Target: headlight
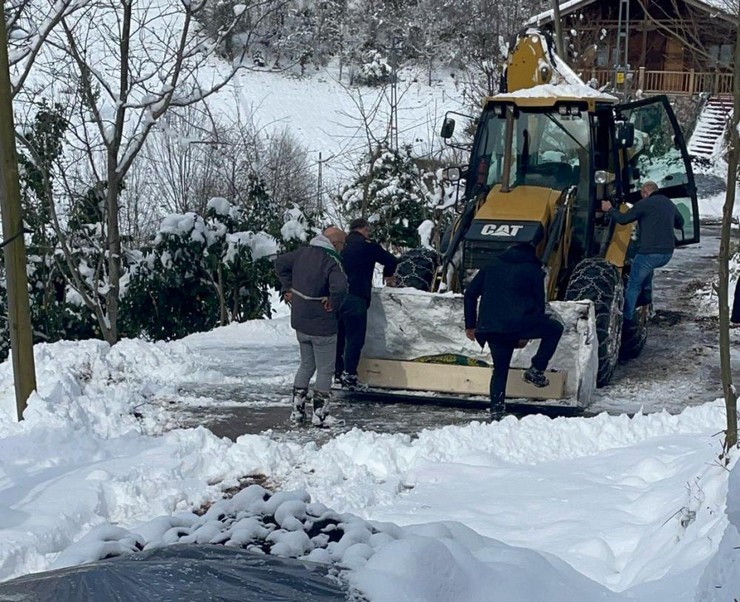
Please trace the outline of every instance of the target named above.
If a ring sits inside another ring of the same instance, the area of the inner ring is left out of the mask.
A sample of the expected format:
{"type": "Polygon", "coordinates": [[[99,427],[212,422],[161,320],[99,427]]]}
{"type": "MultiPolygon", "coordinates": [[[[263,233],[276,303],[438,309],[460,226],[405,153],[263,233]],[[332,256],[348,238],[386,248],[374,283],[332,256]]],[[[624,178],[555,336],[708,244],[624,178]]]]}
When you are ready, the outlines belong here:
{"type": "Polygon", "coordinates": [[[597,170],[594,175],[594,179],[596,184],[606,184],[608,177],[608,172],[604,170],[597,170]]]}

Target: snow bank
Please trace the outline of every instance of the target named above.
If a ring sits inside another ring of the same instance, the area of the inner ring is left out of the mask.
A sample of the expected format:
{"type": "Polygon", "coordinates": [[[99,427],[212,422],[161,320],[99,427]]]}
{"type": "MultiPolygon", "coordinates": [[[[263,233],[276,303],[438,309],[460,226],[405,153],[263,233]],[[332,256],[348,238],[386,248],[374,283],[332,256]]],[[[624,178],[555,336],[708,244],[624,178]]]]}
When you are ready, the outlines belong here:
{"type": "MultiPolygon", "coordinates": [[[[173,345],[130,341],[111,347],[96,341],[38,346],[39,389],[22,424],[6,418],[0,425],[0,579],[158,545],[188,541],[253,546],[265,552],[306,558],[342,569],[344,577],[371,600],[395,600],[418,591],[417,599],[487,601],[494,595],[511,602],[546,599],[591,602],[596,599],[692,601],[699,575],[715,552],[725,530],[728,469],[716,463],[725,416],[722,402],[686,409],[681,415],[660,414],[552,420],[541,416],[424,430],[413,436],[352,430],[322,445],[296,443],[270,433],[242,436],[235,443],[215,438],[207,429],[170,430],[168,407],[179,402],[177,386],[193,378],[216,383],[219,373],[204,366],[214,348],[225,354],[236,344],[251,345],[279,371],[285,369],[275,360],[293,340],[286,318],[229,326],[173,345]],[[259,475],[279,491],[274,496],[254,487],[231,500],[219,500],[223,489],[237,485],[245,475],[259,475]],[[216,502],[203,517],[193,509],[216,502]]],[[[6,387],[0,394],[4,408],[13,394],[6,387]]],[[[8,363],[0,366],[1,376],[9,375],[8,363]]]]}
{"type": "MultiPolygon", "coordinates": [[[[731,599],[735,600],[740,588],[740,470],[737,466],[729,473],[726,514],[729,521],[716,553],[708,564],[700,580],[696,598],[697,602],[725,602],[731,599]]],[[[732,452],[737,455],[737,449],[732,452]]]]}

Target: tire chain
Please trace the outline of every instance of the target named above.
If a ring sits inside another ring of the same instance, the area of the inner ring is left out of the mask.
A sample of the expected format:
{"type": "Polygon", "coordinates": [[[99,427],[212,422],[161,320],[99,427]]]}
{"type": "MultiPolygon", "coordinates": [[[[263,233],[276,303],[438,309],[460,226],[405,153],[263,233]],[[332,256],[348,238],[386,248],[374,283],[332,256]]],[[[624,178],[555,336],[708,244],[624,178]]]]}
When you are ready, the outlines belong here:
{"type": "Polygon", "coordinates": [[[426,291],[430,291],[435,273],[440,262],[440,255],[432,249],[419,248],[413,249],[405,253],[400,257],[396,270],[395,278],[397,287],[408,287],[426,291]]]}
{"type": "Polygon", "coordinates": [[[566,291],[566,300],[593,300],[596,317],[596,326],[599,343],[599,365],[597,381],[598,386],[607,385],[619,360],[623,305],[623,288],[619,272],[613,265],[601,258],[587,258],[576,266],[566,291]]]}

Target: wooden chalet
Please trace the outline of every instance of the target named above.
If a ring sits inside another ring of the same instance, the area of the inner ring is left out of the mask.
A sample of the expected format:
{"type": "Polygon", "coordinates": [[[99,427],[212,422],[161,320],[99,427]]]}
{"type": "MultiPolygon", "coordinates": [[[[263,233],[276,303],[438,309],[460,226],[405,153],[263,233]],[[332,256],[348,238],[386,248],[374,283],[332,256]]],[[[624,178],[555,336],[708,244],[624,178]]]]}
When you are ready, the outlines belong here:
{"type": "MultiPolygon", "coordinates": [[[[569,62],[584,80],[596,80],[599,85],[622,83],[622,77],[631,93],[641,90],[648,94],[690,95],[705,93],[715,96],[732,94],[732,69],[734,42],[736,37],[736,17],[728,12],[729,0],[571,0],[560,4],[561,21],[569,62]]],[[[535,16],[527,23],[553,30],[553,10],[535,16]]]]}

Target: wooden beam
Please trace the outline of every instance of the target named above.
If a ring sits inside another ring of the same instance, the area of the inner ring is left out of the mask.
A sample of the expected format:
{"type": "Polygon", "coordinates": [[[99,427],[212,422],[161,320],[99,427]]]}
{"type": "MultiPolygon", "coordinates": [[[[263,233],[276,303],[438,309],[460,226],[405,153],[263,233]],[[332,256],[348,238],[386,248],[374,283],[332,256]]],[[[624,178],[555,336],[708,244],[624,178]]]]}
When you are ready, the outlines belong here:
{"type": "MultiPolygon", "coordinates": [[[[372,387],[400,390],[428,391],[460,395],[489,395],[491,368],[445,364],[436,364],[397,360],[386,360],[362,358],[358,371],[359,380],[372,387]]],[[[547,371],[546,375],[550,381],[549,387],[539,388],[524,381],[522,377],[523,369],[511,368],[507,379],[506,396],[510,398],[560,399],[565,396],[567,377],[567,371],[547,371]]]]}

